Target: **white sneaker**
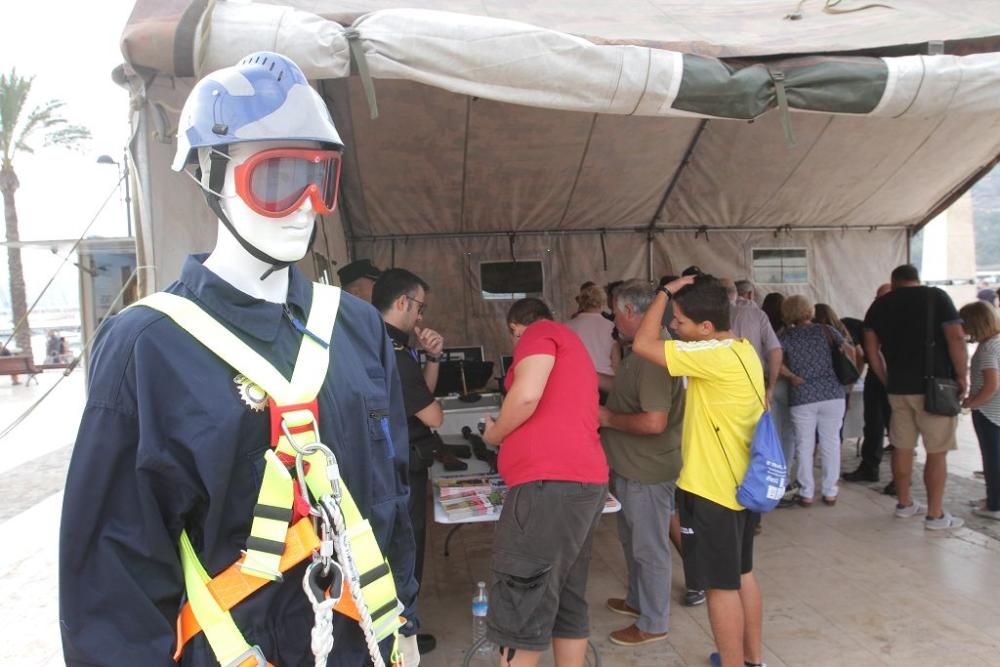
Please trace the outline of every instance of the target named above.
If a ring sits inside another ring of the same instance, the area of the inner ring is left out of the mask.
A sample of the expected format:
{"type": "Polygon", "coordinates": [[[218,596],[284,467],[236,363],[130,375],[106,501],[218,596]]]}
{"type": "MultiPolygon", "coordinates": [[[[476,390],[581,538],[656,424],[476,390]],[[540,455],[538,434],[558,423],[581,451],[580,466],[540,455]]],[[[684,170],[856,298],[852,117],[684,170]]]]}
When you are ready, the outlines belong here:
{"type": "Polygon", "coordinates": [[[973,514],[980,517],[985,518],[996,520],[1000,520],[1000,510],[995,511],[981,508],[977,508],[972,510],[973,514]]]}
{"type": "Polygon", "coordinates": [[[964,519],[952,516],[949,512],[944,512],[942,517],[935,519],[925,518],[925,530],[945,530],[958,528],[964,525],[964,519]]]}
{"type": "Polygon", "coordinates": [[[901,507],[897,504],[894,514],[898,518],[909,518],[926,512],[926,506],[914,500],[909,506],[901,507]]]}

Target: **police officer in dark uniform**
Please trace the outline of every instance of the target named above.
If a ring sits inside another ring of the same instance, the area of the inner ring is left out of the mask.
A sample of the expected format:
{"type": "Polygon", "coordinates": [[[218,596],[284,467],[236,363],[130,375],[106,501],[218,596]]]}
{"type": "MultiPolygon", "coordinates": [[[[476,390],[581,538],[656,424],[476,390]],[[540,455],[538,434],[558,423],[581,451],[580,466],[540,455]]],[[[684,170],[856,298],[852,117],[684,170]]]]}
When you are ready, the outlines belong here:
{"type": "MultiPolygon", "coordinates": [[[[401,384],[409,432],[410,454],[409,474],[410,492],[409,512],[416,543],[415,574],[419,586],[422,576],[426,537],[428,474],[440,438],[430,430],[442,426],[443,414],[440,403],[434,398],[444,341],[441,335],[430,329],[418,326],[425,310],[429,291],[428,284],[410,271],[394,268],[382,272],[373,289],[373,305],[381,313],[394,348],[401,384]],[[417,351],[409,346],[410,335],[415,333],[418,347],[424,351],[426,364],[421,368],[417,351]]],[[[422,654],[432,651],[437,642],[431,634],[419,634],[417,640],[422,654]]]]}
{"type": "MultiPolygon", "coordinates": [[[[169,317],[150,307],[133,307],[104,323],[91,355],[88,397],[68,474],[60,533],[60,618],[65,660],[68,666],[174,667],[178,617],[185,600],[186,574],[178,551],[182,530],[211,578],[234,564],[247,546],[272,434],[267,395],[169,317]]],[[[217,242],[211,256],[191,256],[167,292],[187,299],[259,355],[286,379],[291,378],[317,290],[292,263],[306,255],[318,213],[332,213],[341,143],[325,105],[293,62],[277,54],[257,53],[202,80],[194,88],[182,113],[175,170],[197,159],[202,168],[200,185],[219,220],[217,242]]],[[[316,398],[320,440],[337,455],[341,475],[389,565],[406,624],[400,644],[407,665],[417,665],[413,537],[408,512],[406,421],[393,348],[377,313],[361,300],[342,293],[329,346],[329,366],[316,398]]],[[[281,666],[316,664],[310,638],[315,613],[301,586],[306,560],[236,604],[230,612],[237,629],[260,658],[281,666]]],[[[329,667],[371,665],[362,631],[355,620],[334,613],[329,667]]],[[[203,631],[186,644],[179,662],[184,667],[218,665],[220,659],[203,631]]],[[[388,662],[392,637],[378,645],[383,659],[388,662]]]]}
{"type": "Polygon", "coordinates": [[[381,272],[369,259],[364,258],[353,261],[337,271],[342,289],[370,303],[372,299],[372,289],[381,272]]]}

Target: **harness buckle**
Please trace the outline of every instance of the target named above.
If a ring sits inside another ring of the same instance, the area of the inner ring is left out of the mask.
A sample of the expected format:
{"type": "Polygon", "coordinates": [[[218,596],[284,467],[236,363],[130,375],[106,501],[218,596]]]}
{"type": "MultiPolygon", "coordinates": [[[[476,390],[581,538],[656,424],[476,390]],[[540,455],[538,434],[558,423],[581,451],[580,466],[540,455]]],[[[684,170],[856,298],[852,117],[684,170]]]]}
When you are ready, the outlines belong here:
{"type": "Polygon", "coordinates": [[[229,663],[224,667],[267,667],[267,662],[258,644],[249,648],[243,653],[229,663]],[[247,663],[249,659],[254,659],[254,663],[247,663]]]}

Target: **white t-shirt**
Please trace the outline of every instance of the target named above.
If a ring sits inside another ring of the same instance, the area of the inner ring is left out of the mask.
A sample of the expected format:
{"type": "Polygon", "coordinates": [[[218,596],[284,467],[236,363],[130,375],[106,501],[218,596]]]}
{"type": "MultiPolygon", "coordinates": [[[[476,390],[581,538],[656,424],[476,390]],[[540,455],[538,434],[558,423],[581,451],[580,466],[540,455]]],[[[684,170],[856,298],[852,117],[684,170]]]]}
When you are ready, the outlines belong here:
{"type": "Polygon", "coordinates": [[[576,333],[582,341],[598,373],[609,375],[613,375],[611,363],[611,354],[614,342],[612,335],[614,324],[599,313],[589,313],[583,312],[570,320],[565,324],[576,333]]]}

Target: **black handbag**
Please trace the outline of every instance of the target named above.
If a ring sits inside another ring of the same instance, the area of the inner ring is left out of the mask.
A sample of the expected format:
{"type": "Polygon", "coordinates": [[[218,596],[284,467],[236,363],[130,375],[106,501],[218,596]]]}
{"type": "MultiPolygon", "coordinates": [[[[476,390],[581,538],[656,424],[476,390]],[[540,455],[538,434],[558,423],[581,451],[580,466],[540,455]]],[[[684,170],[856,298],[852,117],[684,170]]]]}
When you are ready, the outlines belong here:
{"type": "Polygon", "coordinates": [[[928,296],[927,319],[925,331],[925,393],[924,408],[926,412],[937,415],[951,417],[957,416],[961,412],[960,391],[958,383],[952,378],[934,377],[934,351],[935,347],[934,324],[934,295],[932,290],[928,290],[928,296]]]}
{"type": "Polygon", "coordinates": [[[829,333],[827,325],[820,324],[825,337],[830,345],[833,370],[839,382],[843,385],[854,385],[860,377],[860,373],[857,367],[838,345],[836,345],[829,333]]]}

